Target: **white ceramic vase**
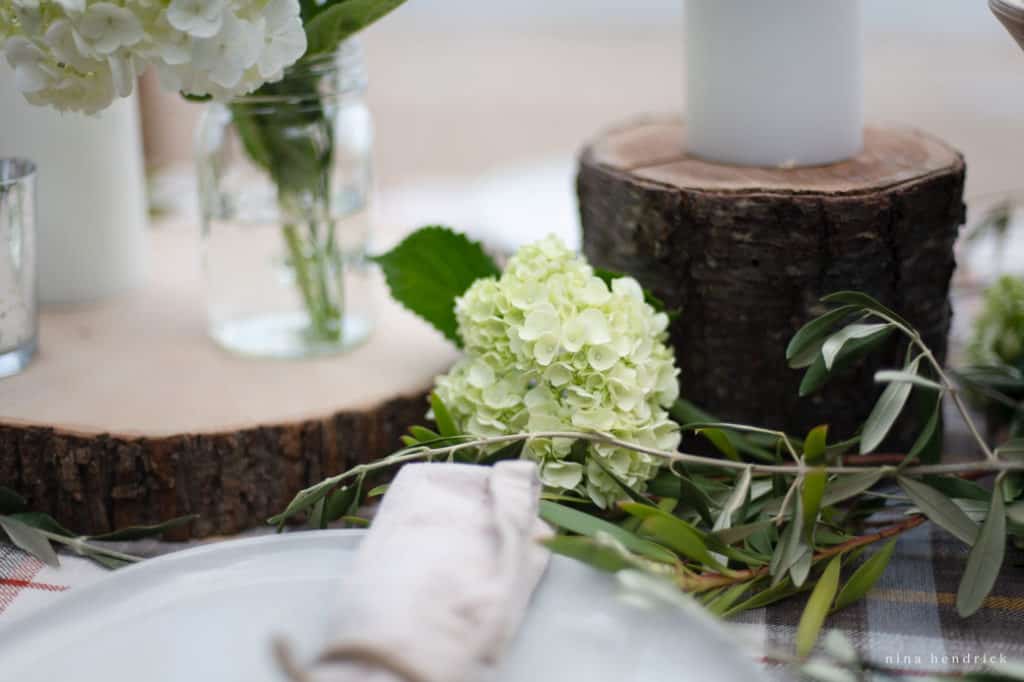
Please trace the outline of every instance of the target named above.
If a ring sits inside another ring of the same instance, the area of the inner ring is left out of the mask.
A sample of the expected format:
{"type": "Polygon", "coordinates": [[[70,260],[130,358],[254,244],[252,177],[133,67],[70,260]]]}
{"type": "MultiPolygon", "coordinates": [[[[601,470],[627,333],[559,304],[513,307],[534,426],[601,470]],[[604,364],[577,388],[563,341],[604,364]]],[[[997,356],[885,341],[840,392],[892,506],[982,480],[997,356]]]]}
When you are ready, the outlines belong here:
{"type": "Polygon", "coordinates": [[[692,154],[722,163],[752,166],[791,166],[828,164],[854,156],[863,149],[863,41],[861,0],[686,0],[687,116],[687,147],[692,154]]]}
{"type": "Polygon", "coordinates": [[[12,71],[0,64],[0,155],[29,158],[37,164],[37,230],[39,297],[43,303],[76,303],[100,300],[141,285],[145,272],[147,213],[138,106],[135,96],[118,102],[98,116],[64,113],[27,104],[14,85],[12,71]]]}

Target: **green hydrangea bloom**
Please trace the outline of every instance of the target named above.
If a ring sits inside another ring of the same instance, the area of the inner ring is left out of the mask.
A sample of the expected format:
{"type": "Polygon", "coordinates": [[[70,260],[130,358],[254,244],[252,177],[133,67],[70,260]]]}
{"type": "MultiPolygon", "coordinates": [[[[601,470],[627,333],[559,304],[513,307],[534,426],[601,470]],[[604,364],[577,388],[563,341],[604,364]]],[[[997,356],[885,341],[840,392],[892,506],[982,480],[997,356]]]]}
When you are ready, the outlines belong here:
{"type": "MultiPolygon", "coordinates": [[[[680,432],[665,410],[678,398],[678,374],[672,349],[666,345],[669,318],[645,302],[642,288],[633,278],[623,277],[606,284],[585,261],[553,236],[522,249],[511,259],[501,277],[478,280],[456,303],[456,315],[466,355],[448,374],[437,378],[436,391],[464,432],[481,438],[524,432],[596,430],[642,445],[671,450],[679,446],[680,432]]],[[[661,463],[657,458],[614,447],[594,445],[574,450],[569,440],[531,440],[523,454],[539,463],[542,481],[551,489],[584,493],[602,508],[622,497],[621,487],[608,472],[636,490],[643,490],[661,463]]]]}
{"type": "Polygon", "coordinates": [[[984,307],[980,315],[976,319],[972,338],[968,348],[968,354],[972,363],[979,365],[995,365],[1004,364],[1018,367],[1024,365],[1024,280],[1010,276],[1003,276],[986,291],[984,307]]]}

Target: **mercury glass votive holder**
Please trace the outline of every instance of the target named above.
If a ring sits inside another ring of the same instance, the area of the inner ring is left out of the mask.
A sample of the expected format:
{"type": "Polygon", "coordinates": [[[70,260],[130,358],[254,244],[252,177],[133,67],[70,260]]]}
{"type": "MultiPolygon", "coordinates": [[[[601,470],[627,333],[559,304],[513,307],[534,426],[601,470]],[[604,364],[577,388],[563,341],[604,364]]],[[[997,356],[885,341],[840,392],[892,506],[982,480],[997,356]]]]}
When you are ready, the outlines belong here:
{"type": "Polygon", "coordinates": [[[35,194],[36,166],[23,158],[0,159],[0,378],[16,374],[26,367],[36,352],[38,339],[37,269],[36,265],[35,228],[36,211],[35,194]]]}

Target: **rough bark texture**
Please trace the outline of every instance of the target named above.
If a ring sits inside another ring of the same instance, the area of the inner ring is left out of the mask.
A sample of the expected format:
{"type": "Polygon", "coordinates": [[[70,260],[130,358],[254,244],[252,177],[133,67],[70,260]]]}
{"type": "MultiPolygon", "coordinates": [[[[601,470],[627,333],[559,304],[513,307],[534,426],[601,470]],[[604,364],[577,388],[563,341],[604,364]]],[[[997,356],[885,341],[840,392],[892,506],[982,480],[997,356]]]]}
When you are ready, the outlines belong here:
{"type": "Polygon", "coordinates": [[[176,539],[233,533],[264,523],[268,517],[282,510],[298,490],[331,475],[390,453],[400,446],[399,438],[410,425],[422,421],[426,408],[426,393],[392,400],[375,408],[337,413],[325,418],[224,433],[147,438],[79,434],[48,428],[0,423],[0,484],[26,495],[33,510],[49,512],[69,528],[89,535],[131,525],[149,524],[188,514],[199,514],[198,520],[174,534],[176,539]]]}
{"type": "MultiPolygon", "coordinates": [[[[965,168],[962,156],[937,140],[913,131],[869,130],[865,153],[850,162],[812,169],[751,169],[722,166],[686,157],[684,125],[679,120],[650,120],[609,132],[583,151],[577,182],[586,254],[593,264],[633,274],[671,307],[683,311],[671,326],[684,395],[720,418],[802,432],[820,423],[831,424],[833,438],[851,435],[867,416],[880,389],[872,380],[876,369],[902,365],[902,345],[894,342],[810,398],[797,398],[802,371],[788,369],[783,352],[795,330],[824,310],[818,298],[835,290],[852,289],[867,292],[907,317],[941,359],[945,354],[951,315],[947,292],[954,267],[953,243],[966,214],[962,200],[965,168]]],[[[908,425],[905,421],[897,441],[906,442],[908,425]]]]}

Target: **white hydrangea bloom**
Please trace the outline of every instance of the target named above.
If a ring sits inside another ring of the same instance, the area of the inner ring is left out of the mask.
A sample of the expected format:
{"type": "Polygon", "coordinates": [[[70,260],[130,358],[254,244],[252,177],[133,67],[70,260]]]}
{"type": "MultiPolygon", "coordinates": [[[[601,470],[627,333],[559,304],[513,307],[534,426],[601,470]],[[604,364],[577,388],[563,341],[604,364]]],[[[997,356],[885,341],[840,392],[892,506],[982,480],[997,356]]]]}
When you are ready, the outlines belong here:
{"type": "Polygon", "coordinates": [[[137,76],[150,64],[156,68],[164,85],[187,93],[225,99],[250,93],[266,82],[277,80],[305,53],[307,44],[297,0],[13,0],[0,3],[0,54],[14,70],[17,87],[32,104],[52,106],[59,109],[95,113],[109,106],[116,98],[131,95],[137,76]]]}
{"type": "MultiPolygon", "coordinates": [[[[582,258],[552,236],[540,242],[523,248],[511,260],[500,279],[480,279],[456,302],[456,315],[467,355],[447,374],[437,379],[436,391],[465,432],[481,438],[521,432],[595,430],[644,445],[671,450],[679,446],[679,429],[665,410],[678,398],[678,374],[672,349],[666,346],[668,317],[646,304],[641,286],[630,277],[613,280],[610,288],[582,258]]],[[[540,462],[542,479],[549,488],[582,492],[603,508],[623,496],[611,472],[626,484],[642,490],[657,471],[661,460],[623,449],[598,445],[574,450],[570,441],[532,440],[525,455],[540,462]]]]}

